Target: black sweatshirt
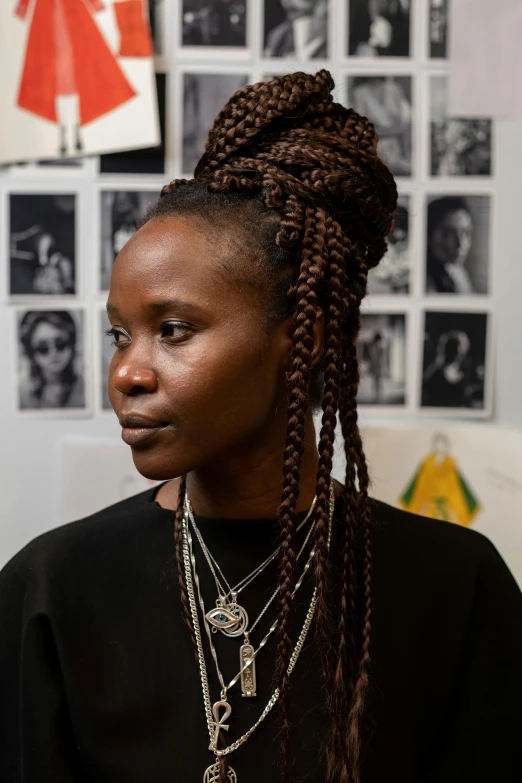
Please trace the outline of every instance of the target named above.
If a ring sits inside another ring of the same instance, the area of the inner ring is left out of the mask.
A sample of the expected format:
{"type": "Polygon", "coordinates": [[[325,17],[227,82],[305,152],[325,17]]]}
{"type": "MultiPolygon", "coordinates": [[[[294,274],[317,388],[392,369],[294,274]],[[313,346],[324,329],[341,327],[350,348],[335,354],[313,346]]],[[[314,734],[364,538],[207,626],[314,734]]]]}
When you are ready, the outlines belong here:
{"type": "MultiPolygon", "coordinates": [[[[68,523],[37,537],[12,558],[0,573],[0,777],[2,783],[201,783],[205,770],[213,761],[203,707],[202,689],[189,632],[183,621],[173,539],[173,514],[154,501],[156,487],[77,522],[68,523]]],[[[522,594],[494,546],[483,535],[451,524],[417,517],[374,501],[373,545],[372,682],[364,728],[362,783],[512,783],[522,781],[522,594]]],[[[291,722],[290,779],[294,783],[324,783],[324,749],[328,728],[320,663],[312,628],[291,678],[291,722]]],[[[277,542],[276,520],[214,520],[197,517],[201,533],[231,585],[239,581],[273,551],[277,542]]],[[[278,782],[278,715],[277,706],[244,744],[229,756],[239,783],[278,782]]],[[[259,654],[257,698],[242,698],[239,684],[231,688],[228,699],[233,709],[225,742],[233,742],[258,719],[273,690],[274,638],[259,654]]],[[[265,570],[240,596],[253,622],[274,590],[277,564],[265,570]]],[[[239,671],[239,640],[218,633],[213,636],[226,683],[239,671]]],[[[217,591],[200,549],[194,549],[206,607],[212,607],[217,591]]],[[[311,571],[297,595],[293,639],[297,639],[312,593],[311,571]]],[[[334,517],[330,603],[337,601],[339,524],[334,517]]],[[[252,642],[258,643],[277,614],[276,600],[254,631],[252,642]]],[[[219,690],[214,664],[206,648],[212,699],[218,701],[219,690]]]]}

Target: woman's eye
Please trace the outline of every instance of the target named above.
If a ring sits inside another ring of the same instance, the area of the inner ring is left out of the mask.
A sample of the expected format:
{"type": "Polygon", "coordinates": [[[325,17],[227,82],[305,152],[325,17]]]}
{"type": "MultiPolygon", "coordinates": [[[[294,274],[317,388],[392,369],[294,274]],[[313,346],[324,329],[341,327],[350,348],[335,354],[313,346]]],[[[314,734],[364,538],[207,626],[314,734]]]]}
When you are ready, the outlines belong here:
{"type": "Polygon", "coordinates": [[[184,323],[178,322],[166,322],[161,326],[162,337],[177,339],[181,338],[187,335],[189,332],[193,331],[191,327],[184,323]]]}
{"type": "Polygon", "coordinates": [[[113,328],[106,330],[105,334],[108,336],[112,336],[113,340],[111,341],[111,345],[118,347],[128,343],[131,339],[125,333],[118,329],[113,327],[113,328]]]}

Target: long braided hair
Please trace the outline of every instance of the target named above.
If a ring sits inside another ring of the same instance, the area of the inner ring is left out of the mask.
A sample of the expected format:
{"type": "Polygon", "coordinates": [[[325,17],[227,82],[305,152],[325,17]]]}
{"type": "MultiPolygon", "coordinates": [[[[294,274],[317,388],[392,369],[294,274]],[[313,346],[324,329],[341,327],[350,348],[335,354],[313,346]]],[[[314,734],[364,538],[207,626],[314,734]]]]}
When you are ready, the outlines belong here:
{"type": "MultiPolygon", "coordinates": [[[[315,511],[315,581],[317,592],[315,628],[320,649],[327,701],[332,727],[327,757],[328,783],[359,783],[361,724],[369,679],[371,619],[371,511],[368,499],[369,478],[357,423],[356,399],[359,379],[356,351],[360,303],[366,292],[367,273],[383,256],[397,201],[397,191],[392,175],[377,155],[377,134],[369,120],[333,101],[331,93],[334,83],[329,72],[321,69],[315,76],[298,72],[246,87],[235,93],[215,119],[193,180],[175,180],[163,188],[160,201],[146,219],[179,212],[209,216],[210,209],[216,221],[247,207],[257,209],[257,219],[249,224],[264,255],[268,287],[273,290],[272,309],[280,319],[294,312],[293,350],[288,374],[288,405],[286,445],[283,460],[283,487],[280,507],[279,616],[277,635],[276,677],[280,693],[281,782],[288,781],[289,718],[289,677],[287,673],[292,648],[291,629],[296,562],[294,545],[306,416],[312,403],[320,403],[322,409],[315,511]],[[328,517],[335,428],[340,421],[347,464],[342,499],[342,572],[337,623],[339,642],[334,651],[326,600],[328,589],[328,517]],[[313,333],[319,309],[324,313],[324,352],[319,368],[312,369],[313,333]]],[[[181,526],[186,480],[182,480],[175,526],[179,579],[186,622],[192,631],[183,566],[181,526]]],[[[227,780],[228,756],[221,757],[221,782],[227,780]]]]}

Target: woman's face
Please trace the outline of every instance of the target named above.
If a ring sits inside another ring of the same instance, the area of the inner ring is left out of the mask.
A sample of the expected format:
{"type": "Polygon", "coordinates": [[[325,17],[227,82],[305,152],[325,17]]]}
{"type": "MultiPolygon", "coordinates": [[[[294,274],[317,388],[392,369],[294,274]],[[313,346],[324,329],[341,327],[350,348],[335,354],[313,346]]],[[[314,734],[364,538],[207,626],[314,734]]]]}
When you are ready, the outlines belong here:
{"type": "Polygon", "coordinates": [[[114,263],[107,309],[117,342],[109,370],[109,399],[123,427],[122,438],[131,446],[136,467],[145,477],[163,480],[224,460],[237,460],[238,470],[247,469],[246,458],[251,458],[253,446],[260,449],[278,433],[277,448],[283,450],[285,430],[280,417],[286,418],[286,392],[285,375],[291,351],[291,329],[286,321],[269,334],[265,328],[262,288],[251,284],[253,261],[231,249],[233,238],[224,228],[219,232],[192,217],[175,216],[150,220],[131,238],[114,263]],[[144,416],[144,421],[127,421],[125,416],[144,416]]]}
{"type": "Polygon", "coordinates": [[[34,330],[31,341],[31,347],[33,358],[46,380],[53,380],[58,379],[72,359],[73,351],[69,336],[66,330],[47,322],[40,322],[34,330]]]}
{"type": "Polygon", "coordinates": [[[441,219],[431,236],[431,250],[435,258],[442,264],[465,264],[472,245],[473,225],[470,213],[464,209],[459,209],[448,213],[441,219]]]}

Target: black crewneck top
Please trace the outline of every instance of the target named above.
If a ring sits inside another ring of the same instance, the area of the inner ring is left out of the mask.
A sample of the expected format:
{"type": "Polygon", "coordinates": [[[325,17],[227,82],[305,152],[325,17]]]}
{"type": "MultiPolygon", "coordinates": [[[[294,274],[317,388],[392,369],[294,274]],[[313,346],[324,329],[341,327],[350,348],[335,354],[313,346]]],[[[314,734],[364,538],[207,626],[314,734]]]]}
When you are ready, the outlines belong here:
{"type": "MultiPolygon", "coordinates": [[[[35,538],[8,562],[0,573],[0,782],[7,783],[201,783],[206,768],[212,763],[199,674],[189,633],[182,616],[173,539],[173,513],[155,502],[156,487],[83,519],[61,526],[35,538]]],[[[477,532],[446,523],[414,516],[373,500],[373,588],[371,685],[363,734],[361,783],[514,783],[522,779],[522,595],[508,568],[490,541],[477,532]]],[[[290,783],[325,783],[324,754],[328,728],[320,663],[312,628],[291,678],[290,783]]],[[[277,521],[195,518],[206,543],[231,585],[243,578],[274,550],[278,539],[277,521]]],[[[278,783],[278,717],[276,708],[230,759],[239,783],[278,783]]],[[[239,683],[228,692],[232,708],[226,742],[233,742],[257,720],[273,691],[274,637],[257,658],[257,698],[242,699],[239,683]]],[[[252,620],[257,616],[275,588],[276,567],[274,562],[240,596],[252,620]]],[[[226,683],[238,672],[240,639],[228,639],[218,632],[213,638],[226,683]]],[[[339,572],[339,506],[335,510],[328,600],[334,613],[339,572]]],[[[293,639],[297,639],[314,587],[310,571],[296,598],[293,639]]],[[[203,595],[209,609],[217,592],[209,569],[196,542],[195,554],[203,595]]],[[[278,612],[276,600],[252,635],[257,644],[278,612]]],[[[219,683],[205,639],[206,658],[213,701],[219,698],[219,683]]],[[[308,528],[306,524],[298,535],[302,542],[308,528]]]]}

